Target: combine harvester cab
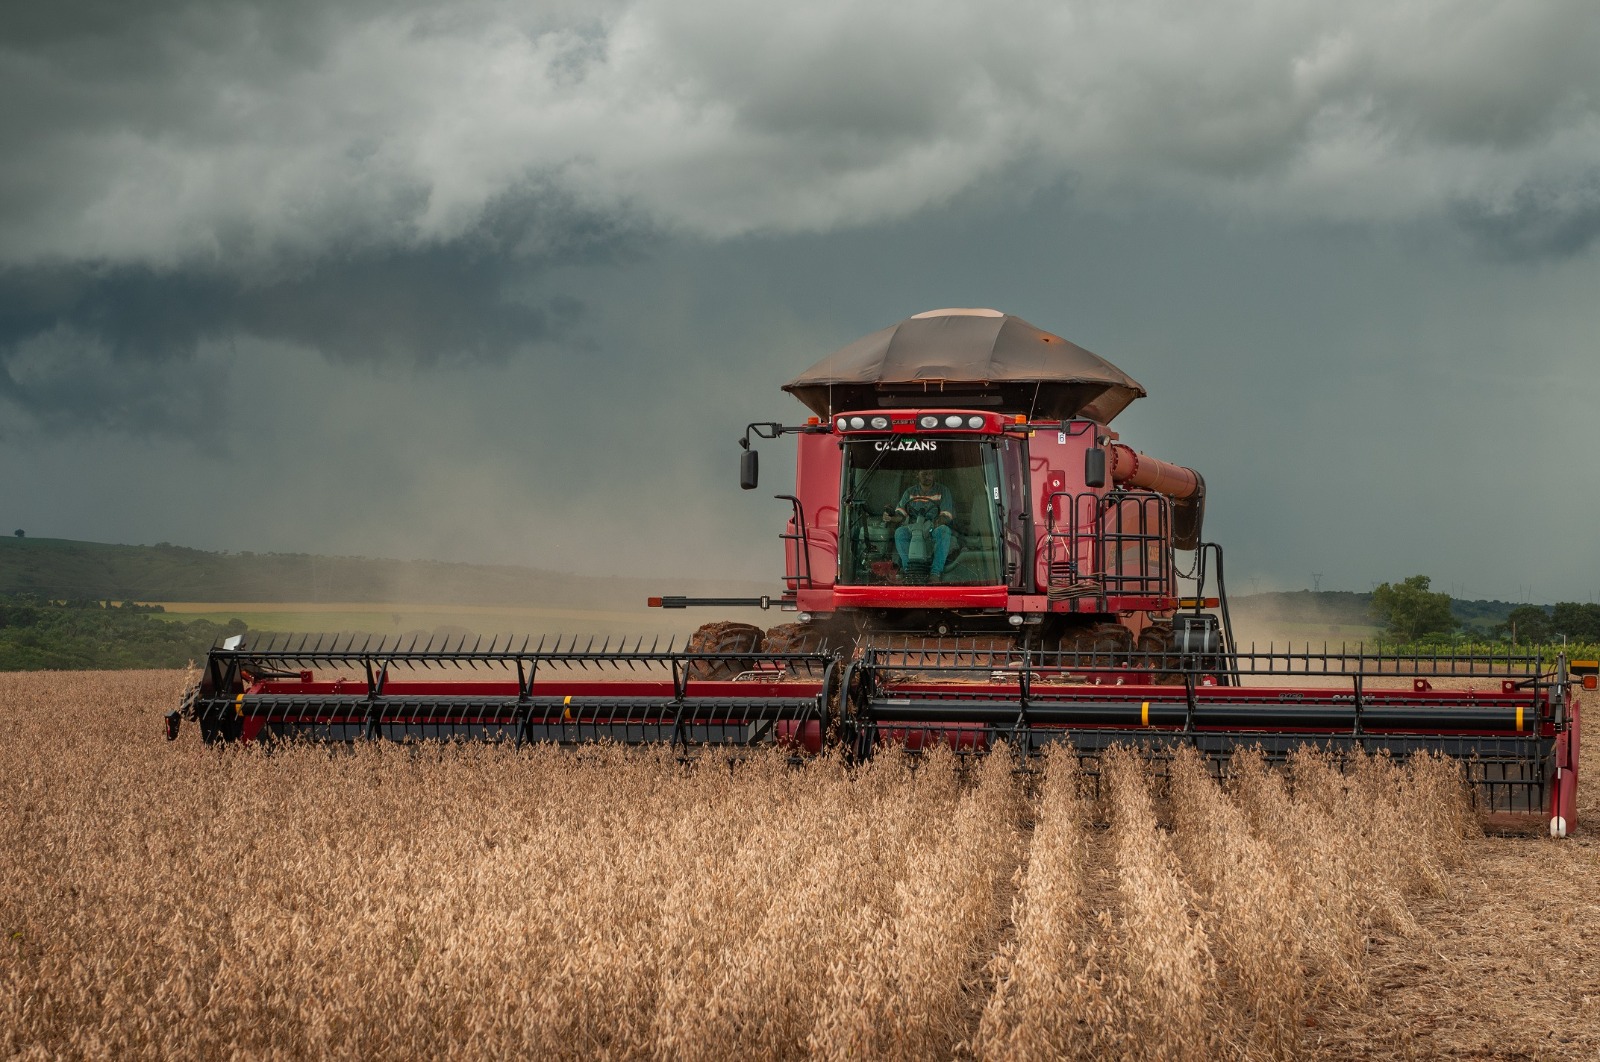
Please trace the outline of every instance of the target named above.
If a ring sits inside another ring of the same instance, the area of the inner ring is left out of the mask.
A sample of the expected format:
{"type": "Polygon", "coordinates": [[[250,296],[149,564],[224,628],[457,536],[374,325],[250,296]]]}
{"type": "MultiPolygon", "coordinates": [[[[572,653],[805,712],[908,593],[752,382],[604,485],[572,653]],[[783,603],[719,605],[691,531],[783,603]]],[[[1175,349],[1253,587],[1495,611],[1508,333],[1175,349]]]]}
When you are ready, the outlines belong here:
{"type": "Polygon", "coordinates": [[[1146,391],[1138,382],[1093,353],[1015,317],[990,310],[944,310],[921,314],[848,345],[784,386],[814,414],[799,426],[755,422],[746,428],[741,486],[757,486],[755,438],[798,437],[795,493],[779,496],[791,509],[785,533],[785,608],[794,612],[810,644],[955,652],[1171,650],[1173,616],[1181,609],[1221,602],[1181,597],[1175,551],[1187,551],[1203,586],[1208,556],[1220,564],[1220,551],[1200,541],[1206,489],[1198,472],[1141,454],[1120,443],[1109,421],[1146,391]]]}

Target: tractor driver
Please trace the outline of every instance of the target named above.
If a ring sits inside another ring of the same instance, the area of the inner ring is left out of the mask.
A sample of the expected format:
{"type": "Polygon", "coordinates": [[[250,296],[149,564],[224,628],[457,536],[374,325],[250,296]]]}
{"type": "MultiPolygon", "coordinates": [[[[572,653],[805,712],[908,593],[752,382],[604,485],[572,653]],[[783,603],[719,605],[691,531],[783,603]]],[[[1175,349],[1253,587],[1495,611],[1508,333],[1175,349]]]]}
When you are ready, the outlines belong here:
{"type": "Polygon", "coordinates": [[[933,469],[923,468],[917,471],[914,483],[902,494],[897,506],[892,512],[886,508],[882,517],[886,525],[897,525],[894,536],[901,572],[908,572],[910,562],[909,556],[912,533],[908,521],[930,521],[933,552],[929,567],[929,578],[935,580],[941,578],[953,539],[952,529],[954,498],[948,487],[935,481],[933,469]]]}

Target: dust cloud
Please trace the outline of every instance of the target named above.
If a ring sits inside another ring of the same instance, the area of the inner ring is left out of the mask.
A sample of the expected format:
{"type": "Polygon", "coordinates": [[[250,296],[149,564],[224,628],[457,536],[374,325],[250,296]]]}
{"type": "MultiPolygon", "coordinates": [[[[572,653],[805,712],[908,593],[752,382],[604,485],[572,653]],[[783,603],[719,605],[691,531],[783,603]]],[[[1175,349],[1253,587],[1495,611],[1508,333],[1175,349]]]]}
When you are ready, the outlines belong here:
{"type": "Polygon", "coordinates": [[[1353,601],[1321,602],[1309,595],[1261,594],[1231,600],[1229,611],[1236,642],[1242,651],[1253,645],[1259,649],[1309,646],[1320,651],[1325,644],[1331,651],[1343,646],[1353,647],[1362,642],[1374,644],[1380,629],[1365,614],[1364,606],[1353,601]]]}

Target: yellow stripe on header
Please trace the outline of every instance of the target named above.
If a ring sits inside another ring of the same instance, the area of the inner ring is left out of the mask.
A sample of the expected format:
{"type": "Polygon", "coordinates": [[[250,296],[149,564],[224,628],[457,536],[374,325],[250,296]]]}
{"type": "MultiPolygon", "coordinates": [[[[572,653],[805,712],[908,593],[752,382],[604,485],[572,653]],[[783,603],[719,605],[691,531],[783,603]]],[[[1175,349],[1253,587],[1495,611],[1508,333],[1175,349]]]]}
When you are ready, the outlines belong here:
{"type": "Polygon", "coordinates": [[[1518,706],[1516,710],[1516,728],[1519,732],[1523,730],[1524,724],[1524,707],[1518,706]]]}
{"type": "Polygon", "coordinates": [[[1147,701],[1142,702],[1141,715],[1141,721],[1142,725],[1149,726],[1149,702],[1147,701]]]}
{"type": "Polygon", "coordinates": [[[242,719],[242,704],[245,695],[241,692],[236,698],[235,706],[236,710],[236,716],[242,719]]]}

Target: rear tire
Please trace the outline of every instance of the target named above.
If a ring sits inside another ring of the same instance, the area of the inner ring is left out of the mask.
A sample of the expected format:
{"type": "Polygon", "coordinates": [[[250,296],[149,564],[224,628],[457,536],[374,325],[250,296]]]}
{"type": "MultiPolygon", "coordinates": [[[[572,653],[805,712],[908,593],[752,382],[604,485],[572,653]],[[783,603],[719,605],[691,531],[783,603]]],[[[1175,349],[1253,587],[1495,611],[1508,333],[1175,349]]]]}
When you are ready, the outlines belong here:
{"type": "MultiPolygon", "coordinates": [[[[751,624],[726,621],[703,625],[691,636],[686,648],[689,653],[740,654],[762,653],[765,645],[765,635],[762,629],[751,624]]],[[[692,678],[721,680],[735,678],[739,674],[754,667],[754,660],[740,657],[721,660],[690,660],[687,675],[692,678]]]]}
{"type": "Polygon", "coordinates": [[[1136,666],[1146,668],[1151,674],[1151,681],[1156,684],[1180,684],[1184,681],[1182,673],[1170,670],[1175,666],[1175,637],[1171,623],[1157,622],[1148,626],[1139,633],[1136,650],[1142,659],[1135,661],[1136,666]]]}

